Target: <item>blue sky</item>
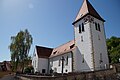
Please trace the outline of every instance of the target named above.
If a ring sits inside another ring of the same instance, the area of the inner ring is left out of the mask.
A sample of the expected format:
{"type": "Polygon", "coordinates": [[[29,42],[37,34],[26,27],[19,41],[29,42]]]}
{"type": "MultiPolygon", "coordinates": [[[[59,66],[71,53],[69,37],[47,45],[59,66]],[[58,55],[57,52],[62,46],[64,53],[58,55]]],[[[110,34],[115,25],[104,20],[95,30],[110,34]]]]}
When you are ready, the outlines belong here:
{"type": "MultiPolygon", "coordinates": [[[[10,44],[10,38],[11,36],[15,36],[20,30],[28,29],[34,40],[30,53],[31,54],[33,53],[34,47],[35,45],[39,45],[49,47],[56,47],[73,39],[74,35],[72,23],[74,20],[82,3],[83,0],[0,0],[0,46],[0,61],[9,60],[10,60],[10,52],[8,48],[8,47],[10,44]]],[[[120,8],[119,3],[120,5],[120,0],[89,0],[90,2],[101,16],[106,20],[105,25],[106,37],[108,38],[112,36],[115,36],[120,37],[120,8]]]]}

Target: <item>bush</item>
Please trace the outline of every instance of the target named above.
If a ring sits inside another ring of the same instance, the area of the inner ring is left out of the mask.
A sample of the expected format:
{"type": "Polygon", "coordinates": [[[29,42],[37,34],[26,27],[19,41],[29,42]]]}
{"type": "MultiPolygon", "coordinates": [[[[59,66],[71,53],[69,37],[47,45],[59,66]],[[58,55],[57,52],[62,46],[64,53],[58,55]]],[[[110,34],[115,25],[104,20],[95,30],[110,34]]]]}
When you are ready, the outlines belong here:
{"type": "Polygon", "coordinates": [[[24,73],[33,73],[34,68],[31,66],[30,67],[26,67],[24,70],[24,73]]]}

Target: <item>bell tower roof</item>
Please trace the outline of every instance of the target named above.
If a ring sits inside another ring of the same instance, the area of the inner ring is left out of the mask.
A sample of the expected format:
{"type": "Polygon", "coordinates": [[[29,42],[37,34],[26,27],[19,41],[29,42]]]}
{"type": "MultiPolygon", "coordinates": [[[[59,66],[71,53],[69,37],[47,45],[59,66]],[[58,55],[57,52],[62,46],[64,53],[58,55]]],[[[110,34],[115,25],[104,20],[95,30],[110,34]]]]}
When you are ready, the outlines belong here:
{"type": "Polygon", "coordinates": [[[82,5],[78,13],[74,22],[73,21],[73,25],[84,17],[89,14],[90,15],[100,20],[105,21],[105,20],[101,18],[101,17],[90,3],[88,0],[84,0],[82,5]]]}

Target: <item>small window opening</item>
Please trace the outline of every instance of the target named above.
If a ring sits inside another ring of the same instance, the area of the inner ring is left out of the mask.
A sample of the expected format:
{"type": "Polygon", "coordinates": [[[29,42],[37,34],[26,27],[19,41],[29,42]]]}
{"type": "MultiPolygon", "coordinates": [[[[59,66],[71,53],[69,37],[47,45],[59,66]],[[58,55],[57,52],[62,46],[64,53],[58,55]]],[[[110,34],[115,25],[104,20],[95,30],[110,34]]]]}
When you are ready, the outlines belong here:
{"type": "Polygon", "coordinates": [[[85,31],[84,28],[84,24],[82,22],[82,31],[84,32],[85,31]]]}
{"type": "Polygon", "coordinates": [[[100,53],[100,64],[103,62],[102,57],[102,53],[100,53]]]}
{"type": "Polygon", "coordinates": [[[95,21],[95,26],[96,30],[98,30],[97,23],[95,21]]]}
{"type": "Polygon", "coordinates": [[[76,44],[72,44],[70,47],[71,50],[75,45],[76,44]]]}
{"type": "Polygon", "coordinates": [[[55,54],[56,54],[57,51],[56,51],[54,52],[52,53],[55,54]]]}
{"type": "Polygon", "coordinates": [[[68,55],[66,58],[66,65],[68,65],[68,55]]]}
{"type": "Polygon", "coordinates": [[[65,71],[67,72],[69,70],[66,69],[65,71]]]}
{"type": "Polygon", "coordinates": [[[83,36],[81,36],[81,42],[83,42],[83,36]]]}
{"type": "Polygon", "coordinates": [[[100,36],[98,34],[98,40],[100,40],[100,36]]]}
{"type": "Polygon", "coordinates": [[[79,25],[79,33],[81,33],[81,25],[79,25]]]}
{"type": "Polygon", "coordinates": [[[46,73],[46,70],[44,69],[42,69],[42,73],[46,73]]]}
{"type": "Polygon", "coordinates": [[[101,31],[99,22],[98,25],[98,31],[101,31]]]}
{"type": "Polygon", "coordinates": [[[84,54],[82,54],[82,63],[84,63],[84,54]]]}

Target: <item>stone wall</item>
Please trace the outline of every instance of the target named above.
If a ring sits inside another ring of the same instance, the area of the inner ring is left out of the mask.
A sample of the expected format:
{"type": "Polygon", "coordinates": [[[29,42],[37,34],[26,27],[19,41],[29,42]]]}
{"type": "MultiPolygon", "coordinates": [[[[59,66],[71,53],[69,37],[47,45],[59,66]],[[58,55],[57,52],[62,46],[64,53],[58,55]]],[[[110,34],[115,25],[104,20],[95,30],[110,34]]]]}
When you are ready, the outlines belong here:
{"type": "Polygon", "coordinates": [[[85,72],[79,73],[80,72],[70,73],[69,74],[62,76],[53,76],[55,77],[49,76],[41,76],[31,75],[27,75],[17,76],[23,80],[94,80],[92,79],[97,80],[116,80],[116,71],[113,67],[112,69],[97,71],[89,72],[83,73],[85,72]]]}
{"type": "Polygon", "coordinates": [[[117,73],[120,73],[120,63],[116,63],[118,64],[111,64],[113,68],[114,66],[115,68],[117,73]]]}

